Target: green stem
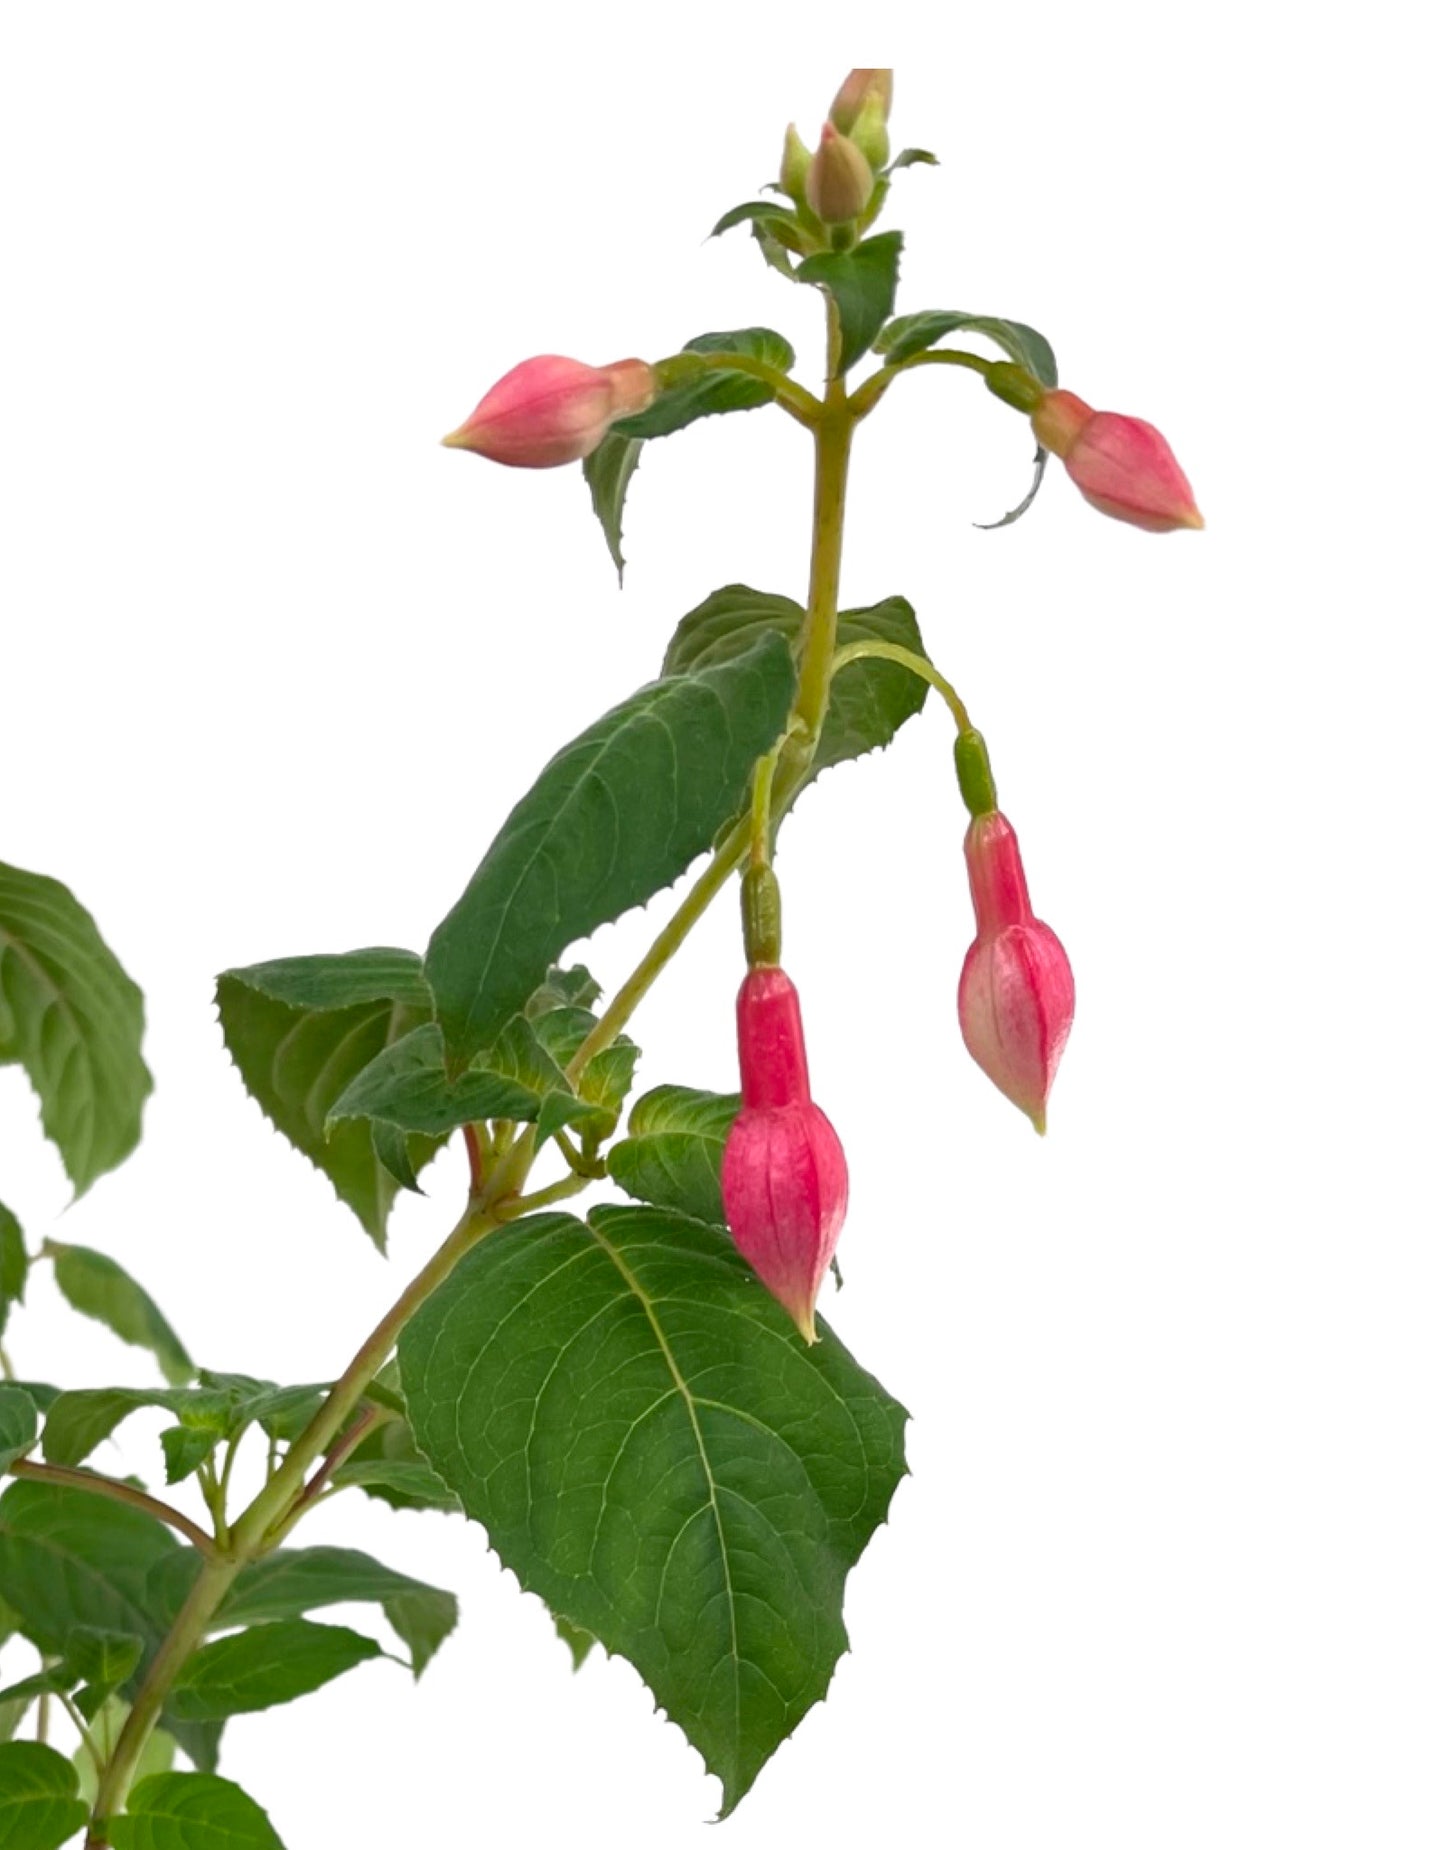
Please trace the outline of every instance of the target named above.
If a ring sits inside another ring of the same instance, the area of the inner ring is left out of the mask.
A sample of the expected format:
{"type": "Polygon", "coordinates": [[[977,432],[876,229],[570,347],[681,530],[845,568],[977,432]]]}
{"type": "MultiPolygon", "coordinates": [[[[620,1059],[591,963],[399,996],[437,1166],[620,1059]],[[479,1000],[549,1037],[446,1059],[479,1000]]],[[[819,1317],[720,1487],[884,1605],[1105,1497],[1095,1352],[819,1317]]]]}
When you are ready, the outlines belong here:
{"type": "Polygon", "coordinates": [[[852,431],[856,418],[837,370],[841,339],[837,310],[829,299],[829,376],[822,413],[815,429],[815,489],[808,603],[800,645],[795,713],[802,723],[808,760],[812,757],[827,706],[835,651],[847,473],[852,431]]]}
{"type": "Polygon", "coordinates": [[[854,393],[849,403],[855,421],[867,416],[897,377],[903,373],[923,366],[936,365],[963,367],[986,376],[996,362],[963,350],[941,350],[933,349],[916,354],[903,361],[884,366],[864,381],[854,393]]]}
{"type": "Polygon", "coordinates": [[[35,1463],[21,1458],[13,1462],[9,1469],[14,1476],[86,1491],[142,1510],[179,1531],[203,1554],[214,1557],[218,1551],[212,1537],[181,1512],[133,1486],[83,1468],[35,1463]]]}
{"type": "Polygon", "coordinates": [[[894,662],[908,669],[935,689],[947,704],[960,733],[974,730],[963,702],[953,686],[930,661],[905,647],[885,642],[866,639],[846,646],[837,653],[834,662],[835,673],[853,661],[865,658],[878,658],[894,662]]]}
{"type": "Polygon", "coordinates": [[[0,1343],[0,1378],[9,1381],[14,1379],[14,1371],[10,1358],[3,1345],[0,1343]]]}

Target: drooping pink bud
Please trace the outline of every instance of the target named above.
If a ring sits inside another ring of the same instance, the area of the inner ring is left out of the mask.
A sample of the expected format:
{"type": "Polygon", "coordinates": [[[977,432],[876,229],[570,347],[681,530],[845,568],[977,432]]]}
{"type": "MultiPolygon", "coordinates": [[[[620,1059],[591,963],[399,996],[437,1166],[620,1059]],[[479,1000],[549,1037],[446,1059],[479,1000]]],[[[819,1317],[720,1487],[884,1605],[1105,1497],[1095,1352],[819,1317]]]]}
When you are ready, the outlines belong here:
{"type": "Polygon", "coordinates": [[[656,391],[653,369],[642,360],[628,359],[598,369],[564,356],[540,355],[520,363],[490,389],[464,424],[443,439],[445,446],[466,449],[509,466],[539,468],[559,466],[585,457],[599,445],[613,421],[646,409],[656,391]]]}
{"type": "Polygon", "coordinates": [[[819,146],[811,159],[806,178],[806,200],[811,209],[824,224],[844,224],[861,216],[869,204],[875,184],[875,177],[867,159],[860,149],[829,121],[823,125],[819,146]]]}
{"type": "Polygon", "coordinates": [[[854,68],[849,74],[836,95],[830,110],[830,121],[845,134],[851,134],[860,115],[869,104],[875,104],[883,121],[887,121],[893,98],[893,73],[891,68],[854,68]]]}
{"type": "Polygon", "coordinates": [[[967,1049],[994,1084],[1044,1132],[1047,1099],[1073,1021],[1075,993],[1072,972],[1060,939],[1033,914],[1015,832],[996,809],[973,818],[965,837],[965,851],[978,935],[967,952],[958,990],[958,1017],[967,1049]]]}
{"type": "Polygon", "coordinates": [[[817,1340],[813,1306],[837,1244],[847,1205],[848,1177],[842,1146],[824,1113],[812,1102],[797,992],[787,975],[774,965],[750,969],[738,995],[737,1016],[743,1103],[726,1141],[720,1178],[725,1211],[736,1244],[763,1283],[791,1315],[808,1344],[817,1340]]]}
{"type": "Polygon", "coordinates": [[[1151,532],[1204,527],[1187,479],[1160,431],[1143,420],[1118,414],[1095,411],[1074,394],[1057,390],[1046,392],[1032,413],[1033,428],[1041,446],[1062,458],[1067,472],[1090,504],[1103,513],[1151,532]]]}

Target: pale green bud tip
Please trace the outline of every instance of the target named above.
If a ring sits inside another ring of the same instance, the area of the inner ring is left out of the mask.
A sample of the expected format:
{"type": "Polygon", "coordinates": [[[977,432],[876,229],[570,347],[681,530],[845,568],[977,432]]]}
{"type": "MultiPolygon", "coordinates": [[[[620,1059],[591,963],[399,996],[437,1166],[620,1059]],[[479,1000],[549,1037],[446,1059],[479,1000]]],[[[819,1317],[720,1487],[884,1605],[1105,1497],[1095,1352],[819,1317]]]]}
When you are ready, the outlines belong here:
{"type": "Polygon", "coordinates": [[[890,113],[893,97],[893,74],[891,68],[856,68],[851,71],[836,95],[830,111],[830,119],[839,130],[850,135],[860,116],[870,101],[876,101],[885,123],[890,113]]]}
{"type": "Polygon", "coordinates": [[[783,192],[797,203],[805,197],[807,177],[812,155],[793,124],[789,124],[786,134],[780,172],[780,182],[783,192]]]}
{"type": "Polygon", "coordinates": [[[886,124],[886,111],[876,95],[868,99],[848,133],[849,138],[862,152],[876,173],[888,163],[890,147],[886,124]]]}
{"type": "Polygon", "coordinates": [[[845,224],[860,217],[868,206],[874,187],[873,171],[864,155],[856,145],[830,122],[824,124],[820,143],[808,169],[806,191],[808,205],[824,224],[845,224]]]}

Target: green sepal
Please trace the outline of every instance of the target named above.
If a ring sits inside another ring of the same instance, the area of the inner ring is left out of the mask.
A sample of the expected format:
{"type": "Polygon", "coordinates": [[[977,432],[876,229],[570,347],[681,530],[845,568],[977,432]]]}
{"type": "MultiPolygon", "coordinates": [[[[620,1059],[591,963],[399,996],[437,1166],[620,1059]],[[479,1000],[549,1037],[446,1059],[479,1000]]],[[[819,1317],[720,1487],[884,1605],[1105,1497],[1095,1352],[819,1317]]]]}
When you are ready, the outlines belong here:
{"type": "Polygon", "coordinates": [[[903,241],[902,233],[894,231],[869,238],[848,251],[827,252],[807,258],[797,269],[798,279],[824,289],[837,307],[841,337],[838,371],[841,377],[866,353],[893,310],[903,241]]]}

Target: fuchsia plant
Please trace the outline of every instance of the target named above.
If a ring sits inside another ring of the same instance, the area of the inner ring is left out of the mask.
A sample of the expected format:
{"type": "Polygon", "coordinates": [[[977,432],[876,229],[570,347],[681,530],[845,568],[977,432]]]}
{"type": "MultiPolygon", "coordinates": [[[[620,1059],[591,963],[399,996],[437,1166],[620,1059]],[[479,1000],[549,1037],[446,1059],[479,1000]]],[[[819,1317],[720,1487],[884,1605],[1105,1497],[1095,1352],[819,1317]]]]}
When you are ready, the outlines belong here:
{"type": "MultiPolygon", "coordinates": [[[[890,158],[891,72],[860,68],[842,84],[814,150],[789,128],[777,191],[726,212],[715,231],[745,225],[776,276],[819,294],[827,328],[821,391],[798,380],[790,344],[763,326],[702,334],[657,362],[526,359],[497,382],[447,443],[515,468],[580,464],[618,572],[625,499],[643,449],[703,419],[771,406],[810,433],[815,485],[806,598],[726,585],[681,619],[654,679],[561,748],[518,800],[425,949],[292,956],[225,972],[217,985],[221,1031],[242,1083],[384,1249],[388,1210],[452,1136],[465,1143],[470,1183],[453,1227],[349,1359],[327,1331],[316,1384],[288,1385],[197,1364],[149,1295],[108,1256],[54,1239],[28,1249],[17,1217],[0,1207],[0,1331],[42,1262],[75,1308],[150,1352],[161,1380],[71,1391],[4,1373],[0,1416],[0,1616],[41,1660],[0,1691],[0,1841],[16,1850],[54,1850],[82,1831],[89,1850],[280,1850],[262,1807],[216,1769],[230,1716],[291,1701],[380,1652],[375,1639],[311,1615],[343,1600],[378,1602],[419,1672],[457,1622],[453,1596],[351,1550],[302,1546],[296,1532],[318,1500],[349,1492],[473,1518],[524,1589],[541,1596],[579,1662],[595,1643],[629,1658],[720,1780],[727,1813],[827,1686],[844,1647],[843,1586],[902,1477],[905,1414],[816,1311],[848,1202],[845,1153],[811,1091],[797,989],[781,965],[782,893],[772,859],[780,828],[820,770],[887,745],[936,690],[954,723],[953,770],[969,819],[964,849],[977,926],[956,995],[964,1043],[987,1077],[1040,1128],[1074,1010],[1073,975],[1059,938],[1037,919],[985,746],[903,597],[839,607],[850,446],[890,391],[929,369],[965,369],[1030,422],[1037,442],[1029,507],[1052,452],[1095,508],[1148,531],[1201,525],[1190,487],[1158,431],[1060,391],[1050,344],[1024,322],[943,309],[894,315],[903,234],[874,230],[902,171],[935,158],[912,147],[890,158]],[[736,1004],[741,1094],[665,1083],[627,1105],[639,1050],[625,1031],[693,925],[739,874],[745,971],[736,1004]],[[571,947],[680,879],[700,856],[706,863],[635,969],[606,1003],[571,947]],[[94,1448],[140,1406],[165,1410],[160,1485],[93,1469],[94,1448]],[[45,1739],[47,1710],[61,1708],[78,1737],[74,1764],[45,1739]],[[563,1206],[601,1181],[614,1193],[582,1215],[563,1206]],[[991,342],[1003,359],[944,343],[957,334],[991,342]]],[[[0,865],[0,1061],[22,1062],[78,1190],[133,1148],[150,1079],[140,1053],[142,1000],[71,893],[51,879],[0,865]]],[[[940,1009],[952,975],[933,972],[940,1009]]]]}

